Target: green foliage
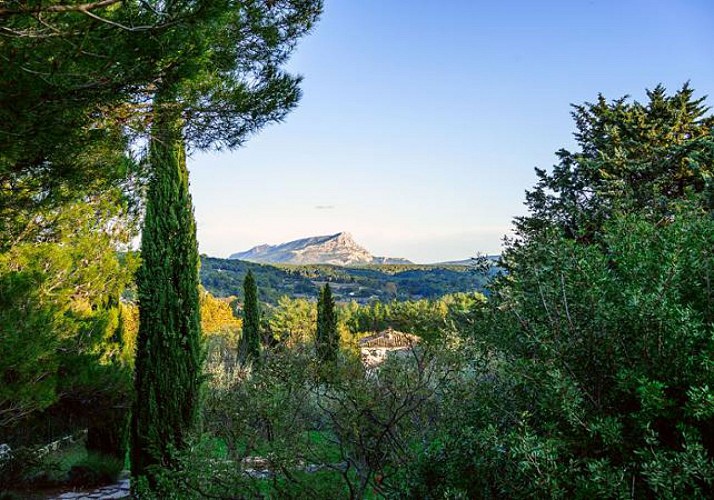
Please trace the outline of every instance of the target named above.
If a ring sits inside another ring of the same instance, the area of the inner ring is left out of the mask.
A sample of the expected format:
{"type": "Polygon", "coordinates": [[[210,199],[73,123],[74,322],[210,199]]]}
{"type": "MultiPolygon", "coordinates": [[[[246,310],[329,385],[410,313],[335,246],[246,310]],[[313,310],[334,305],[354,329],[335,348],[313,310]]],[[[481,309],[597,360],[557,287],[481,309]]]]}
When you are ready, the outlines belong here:
{"type": "Polygon", "coordinates": [[[243,319],[242,334],[239,348],[241,359],[253,361],[257,361],[260,355],[260,311],[258,301],[258,291],[256,282],[251,272],[249,271],[244,281],[244,294],[245,300],[243,308],[243,319]]]}
{"type": "Polygon", "coordinates": [[[9,456],[5,456],[0,462],[0,494],[10,490],[19,488],[26,484],[39,470],[43,471],[47,469],[46,465],[41,458],[37,456],[35,450],[27,447],[19,447],[11,451],[13,453],[9,456]]]}
{"type": "Polygon", "coordinates": [[[72,466],[69,472],[69,482],[74,486],[81,486],[83,487],[106,484],[110,484],[116,480],[123,469],[124,463],[123,458],[89,452],[84,459],[72,466]]]}
{"type": "MultiPolygon", "coordinates": [[[[11,435],[20,442],[27,442],[36,424],[47,429],[53,426],[39,424],[39,413],[63,401],[70,401],[86,391],[92,394],[95,402],[111,394],[111,387],[126,386],[122,383],[100,386],[107,380],[97,378],[97,372],[124,372],[118,378],[128,379],[129,375],[121,366],[116,350],[120,343],[114,336],[119,325],[118,298],[131,279],[136,262],[132,259],[121,260],[115,248],[129,235],[112,230],[111,221],[121,216],[121,207],[114,204],[111,198],[69,206],[54,215],[53,231],[46,234],[47,241],[17,244],[0,255],[0,345],[4,356],[0,357],[0,372],[4,380],[0,387],[0,421],[7,437],[11,435]]],[[[43,439],[43,434],[39,434],[33,439],[43,439]]]]}
{"type": "Polygon", "coordinates": [[[412,470],[401,479],[404,496],[449,495],[486,498],[710,498],[714,489],[714,421],[710,410],[714,349],[714,298],[710,284],[714,271],[714,221],[707,189],[712,167],[712,118],[704,116],[706,109],[686,86],[671,98],[659,87],[649,94],[649,105],[627,104],[624,99],[609,105],[602,97],[597,104],[575,107],[579,153],[559,152],[560,163],[551,174],[539,171],[540,182],[528,196],[531,215],[517,222],[518,238],[510,244],[503,260],[508,272],[492,284],[489,307],[467,326],[487,363],[449,388],[441,416],[430,435],[429,445],[418,449],[412,470]]]}
{"type": "MultiPolygon", "coordinates": [[[[712,219],[685,205],[667,225],[658,225],[637,214],[620,216],[604,226],[602,238],[605,249],[567,241],[564,237],[530,241],[527,256],[547,266],[523,263],[504,292],[504,302],[513,318],[510,328],[492,326],[494,343],[519,360],[510,376],[517,380],[532,380],[527,385],[539,395],[526,406],[532,416],[527,420],[540,433],[562,436],[560,451],[565,456],[581,456],[579,467],[590,467],[590,460],[606,458],[611,467],[625,467],[627,476],[637,481],[636,489],[661,494],[640,456],[660,457],[655,468],[670,460],[694,460],[690,451],[701,445],[710,453],[714,450],[711,418],[697,413],[698,401],[687,396],[712,383],[712,294],[708,282],[714,269],[711,249],[714,244],[712,219]]],[[[678,496],[701,496],[712,488],[712,461],[707,467],[682,468],[677,477],[668,477],[680,483],[678,496]]]]}
{"type": "Polygon", "coordinates": [[[375,302],[363,306],[353,301],[338,308],[340,322],[350,334],[354,336],[366,332],[377,332],[390,327],[408,333],[415,334],[428,341],[441,341],[445,332],[451,331],[457,326],[463,330],[473,323],[486,301],[485,296],[477,292],[472,293],[458,293],[444,296],[435,300],[427,300],[375,302]]]}
{"type": "Polygon", "coordinates": [[[317,309],[316,304],[305,299],[292,299],[287,296],[283,296],[279,300],[276,308],[273,309],[269,319],[269,325],[275,339],[279,344],[291,347],[311,342],[316,337],[317,313],[317,309]]]}
{"type": "MultiPolygon", "coordinates": [[[[146,474],[151,466],[167,467],[171,465],[170,449],[181,450],[197,419],[201,373],[198,264],[195,224],[188,189],[188,173],[185,162],[185,145],[203,149],[240,146],[249,135],[268,123],[281,120],[297,103],[299,78],[280,71],[297,38],[308,32],[321,10],[321,1],[250,3],[216,0],[197,3],[169,2],[156,6],[140,2],[126,10],[128,23],[150,24],[158,18],[176,20],[176,26],[154,33],[136,50],[148,60],[156,62],[157,76],[151,96],[153,109],[148,162],[153,174],[148,195],[147,210],[142,237],[142,267],[138,276],[140,319],[136,361],[136,393],[132,433],[132,470],[135,477],[146,474]]],[[[243,342],[247,356],[257,358],[259,350],[257,296],[254,282],[250,274],[246,280],[246,314],[243,325],[243,342]]]]}
{"type": "Polygon", "coordinates": [[[316,332],[315,343],[318,360],[322,363],[327,364],[331,364],[336,361],[339,351],[339,337],[337,329],[337,321],[334,302],[329,285],[326,283],[321,292],[317,305],[317,328],[316,332]]]}
{"type": "Polygon", "coordinates": [[[711,399],[713,300],[710,281],[714,267],[712,256],[711,180],[714,148],[713,119],[688,86],[669,97],[661,86],[648,93],[648,105],[628,104],[624,99],[576,107],[580,153],[559,152],[561,162],[550,175],[538,171],[540,181],[528,199],[532,215],[518,222],[520,240],[511,247],[504,258],[510,274],[497,288],[500,311],[486,335],[511,360],[506,375],[522,386],[513,396],[525,413],[520,422],[535,442],[552,442],[558,468],[542,476],[563,491],[582,495],[621,496],[626,494],[700,498],[710,496],[714,485],[712,414],[701,406],[711,399]]]}
{"type": "Polygon", "coordinates": [[[249,269],[261,284],[259,299],[263,302],[275,305],[282,296],[317,299],[322,285],[329,281],[336,301],[343,302],[354,300],[364,304],[375,301],[434,299],[449,294],[482,290],[493,273],[484,273],[470,266],[424,265],[378,265],[352,268],[327,265],[264,265],[237,260],[202,257],[201,280],[204,287],[219,297],[237,296],[242,297],[242,282],[249,269]]]}
{"type": "Polygon", "coordinates": [[[262,363],[247,373],[234,372],[232,377],[216,377],[209,383],[203,416],[205,435],[193,442],[191,447],[176,454],[176,469],[161,471],[153,494],[158,498],[234,498],[238,496],[293,498],[369,498],[388,495],[399,496],[397,478],[399,471],[409,468],[413,449],[427,438],[438,402],[445,397],[444,390],[457,372],[454,355],[440,356],[426,352],[388,361],[377,377],[366,377],[357,359],[344,356],[338,357],[333,372],[334,378],[328,389],[321,381],[312,350],[299,344],[296,348],[266,350],[262,363]]]}
{"type": "Polygon", "coordinates": [[[527,193],[526,203],[532,215],[516,220],[518,231],[523,238],[551,224],[560,227],[568,237],[589,241],[597,240],[601,227],[617,210],[638,211],[656,221],[671,214],[671,202],[698,193],[709,193],[700,199],[711,208],[714,172],[714,117],[706,115],[708,109],[704,104],[704,98],[695,99],[693,90],[686,84],[677,92],[669,97],[661,85],[647,92],[648,102],[644,104],[637,102],[629,103],[626,97],[609,102],[600,94],[597,102],[574,106],[573,116],[577,129],[575,136],[580,151],[560,150],[557,154],[560,161],[550,173],[536,168],[539,181],[533,191],[527,193]]]}
{"type": "Polygon", "coordinates": [[[212,258],[203,256],[201,260],[201,284],[214,295],[218,297],[238,296],[239,300],[243,300],[243,282],[248,271],[252,272],[256,280],[261,283],[259,291],[259,300],[264,303],[276,305],[282,296],[297,297],[312,297],[317,295],[317,287],[308,279],[274,266],[257,264],[238,260],[212,258]]]}
{"type": "MultiPolygon", "coordinates": [[[[446,334],[458,328],[463,329],[468,328],[476,321],[484,307],[486,299],[481,293],[459,293],[445,296],[437,300],[395,301],[385,303],[377,302],[361,305],[354,301],[335,305],[336,329],[342,348],[356,348],[356,343],[362,336],[391,327],[401,331],[417,334],[426,341],[442,342],[446,334]]],[[[279,299],[277,307],[266,309],[268,328],[276,343],[290,348],[314,341],[317,335],[317,308],[315,303],[302,298],[294,299],[284,296],[279,299]]]]}
{"type": "Polygon", "coordinates": [[[29,5],[16,1],[2,2],[3,41],[0,45],[0,57],[4,70],[0,76],[0,250],[12,242],[33,241],[52,228],[53,218],[47,214],[70,203],[76,203],[102,194],[111,189],[120,189],[132,201],[132,211],[137,208],[143,174],[141,169],[127,149],[133,131],[144,128],[138,116],[142,108],[126,104],[132,98],[143,102],[145,94],[140,90],[156,78],[155,59],[140,57],[139,48],[166,20],[157,18],[140,30],[128,29],[125,16],[135,2],[100,2],[90,3],[70,0],[62,4],[62,10],[47,3],[29,5]]]}
{"type": "Polygon", "coordinates": [[[41,488],[51,488],[55,490],[60,487],[68,488],[85,487],[110,483],[116,480],[124,465],[123,459],[114,456],[88,451],[82,442],[75,443],[55,451],[39,453],[37,449],[29,448],[19,448],[13,451],[11,460],[0,462],[0,491],[16,491],[21,494],[20,498],[40,498],[36,493],[28,495],[28,490],[32,491],[41,488]]]}
{"type": "Polygon", "coordinates": [[[260,364],[254,366],[248,374],[226,374],[212,378],[206,396],[203,426],[208,435],[197,441],[191,450],[180,454],[180,468],[175,471],[164,471],[159,498],[204,498],[208,496],[231,498],[238,494],[246,496],[274,496],[296,498],[317,494],[318,498],[345,496],[338,477],[303,472],[304,465],[315,463],[316,455],[331,462],[336,460],[336,450],[330,440],[321,433],[311,431],[318,420],[312,398],[314,383],[312,353],[302,345],[292,349],[278,349],[266,351],[260,364]],[[268,471],[267,476],[246,473],[245,469],[268,471]]]}
{"type": "Polygon", "coordinates": [[[660,87],[650,94],[650,106],[600,103],[576,108],[581,154],[560,153],[562,162],[550,177],[539,171],[541,181],[529,198],[533,215],[519,222],[519,238],[503,257],[509,272],[494,285],[490,310],[474,328],[486,351],[497,356],[486,384],[480,384],[468,406],[488,408],[488,415],[474,407],[471,424],[461,429],[454,425],[443,425],[440,440],[455,447],[438,446],[424,454],[424,465],[445,453],[436,463],[445,480],[436,482],[436,488],[456,487],[470,495],[521,497],[628,497],[707,498],[714,488],[714,420],[706,407],[712,385],[713,327],[711,277],[714,272],[714,220],[707,208],[706,181],[711,162],[706,155],[712,141],[711,118],[704,118],[701,101],[691,102],[691,91],[686,88],[670,99],[660,87]],[[463,482],[463,471],[471,468],[478,480],[463,482]],[[692,170],[694,156],[702,162],[692,170]]]}
{"type": "Polygon", "coordinates": [[[149,188],[144,226],[142,233],[142,263],[137,275],[139,307],[139,330],[136,343],[135,376],[136,399],[133,410],[132,427],[132,475],[143,476],[151,465],[169,466],[169,447],[181,448],[198,419],[201,376],[201,345],[198,270],[199,262],[193,212],[188,186],[188,175],[182,133],[182,123],[174,107],[162,106],[160,99],[151,145],[150,160],[154,172],[149,188]]]}

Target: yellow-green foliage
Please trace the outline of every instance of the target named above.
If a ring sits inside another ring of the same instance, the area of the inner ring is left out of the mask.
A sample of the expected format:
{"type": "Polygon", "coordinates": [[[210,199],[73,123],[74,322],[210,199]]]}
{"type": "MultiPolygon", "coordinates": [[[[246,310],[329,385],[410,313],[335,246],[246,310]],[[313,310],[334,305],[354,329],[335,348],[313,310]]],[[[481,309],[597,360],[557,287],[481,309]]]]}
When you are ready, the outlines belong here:
{"type": "Polygon", "coordinates": [[[58,377],[58,372],[65,363],[73,364],[73,374],[79,375],[79,367],[71,360],[73,356],[84,356],[84,363],[110,362],[118,352],[114,336],[118,326],[117,308],[119,295],[130,280],[135,263],[131,258],[121,259],[116,251],[116,245],[122,238],[112,230],[110,220],[119,214],[119,208],[103,199],[63,207],[62,211],[44,216],[55,217],[45,242],[27,242],[12,246],[0,256],[0,370],[5,380],[0,389],[0,424],[12,424],[54,403],[58,397],[58,384],[69,382],[58,377]]]}
{"type": "Polygon", "coordinates": [[[283,296],[279,299],[277,308],[274,311],[269,321],[270,328],[276,340],[290,347],[303,343],[307,343],[314,340],[316,331],[317,311],[316,303],[301,298],[297,299],[293,299],[287,296],[283,296]]]}
{"type": "Polygon", "coordinates": [[[237,337],[242,327],[242,320],[234,315],[231,305],[233,298],[224,299],[215,297],[207,291],[203,290],[201,294],[201,329],[204,336],[208,336],[220,334],[226,334],[237,337]]]}

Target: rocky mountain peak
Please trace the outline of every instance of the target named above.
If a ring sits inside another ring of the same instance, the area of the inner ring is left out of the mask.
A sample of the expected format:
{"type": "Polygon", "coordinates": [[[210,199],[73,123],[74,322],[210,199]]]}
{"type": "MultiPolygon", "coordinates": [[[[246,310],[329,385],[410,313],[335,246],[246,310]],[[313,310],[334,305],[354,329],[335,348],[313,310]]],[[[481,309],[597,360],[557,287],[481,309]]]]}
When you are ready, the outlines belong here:
{"type": "Polygon", "coordinates": [[[394,259],[373,256],[368,250],[356,243],[349,232],[341,232],[331,235],[310,237],[275,245],[269,245],[265,244],[254,247],[247,251],[233,254],[228,258],[260,263],[316,264],[351,265],[378,263],[411,263],[405,259],[394,259]]]}

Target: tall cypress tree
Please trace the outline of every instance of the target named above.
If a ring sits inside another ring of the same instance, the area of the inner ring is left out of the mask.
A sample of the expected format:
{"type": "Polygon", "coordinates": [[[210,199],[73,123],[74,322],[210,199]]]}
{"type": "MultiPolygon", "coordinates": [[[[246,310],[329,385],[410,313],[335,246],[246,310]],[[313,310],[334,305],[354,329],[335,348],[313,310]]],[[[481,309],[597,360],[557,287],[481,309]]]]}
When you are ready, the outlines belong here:
{"type": "Polygon", "coordinates": [[[148,162],[152,172],[142,239],[143,264],[139,274],[140,326],[136,358],[136,401],[132,425],[132,475],[145,475],[149,465],[170,466],[170,448],[182,448],[198,414],[200,370],[198,264],[194,218],[189,194],[185,154],[186,145],[194,149],[238,148],[251,135],[268,123],[279,121],[298,103],[300,79],[281,70],[297,39],[309,31],[322,10],[322,0],[277,0],[266,2],[211,0],[188,2],[170,0],[165,2],[141,2],[134,4],[124,25],[142,27],[155,18],[169,19],[163,28],[146,32],[146,38],[133,47],[137,57],[154,61],[158,73],[144,92],[153,98],[150,120],[150,148],[148,162]]]}
{"type": "Polygon", "coordinates": [[[339,349],[339,338],[337,330],[337,326],[334,301],[329,284],[326,283],[319,295],[317,308],[318,308],[316,343],[316,347],[318,358],[322,363],[331,363],[336,360],[339,349]]]}
{"type": "Polygon", "coordinates": [[[251,271],[249,271],[244,280],[244,301],[243,318],[242,335],[239,349],[241,359],[245,361],[250,360],[256,361],[260,353],[260,314],[258,300],[257,284],[251,271]]]}
{"type": "Polygon", "coordinates": [[[136,401],[133,410],[131,455],[134,476],[145,475],[149,465],[168,466],[170,447],[181,448],[194,425],[198,412],[198,397],[201,374],[198,256],[195,224],[189,188],[180,112],[172,103],[172,95],[166,98],[160,94],[155,99],[155,111],[149,155],[153,176],[150,182],[142,238],[142,263],[137,276],[140,328],[138,333],[135,366],[136,401]]]}

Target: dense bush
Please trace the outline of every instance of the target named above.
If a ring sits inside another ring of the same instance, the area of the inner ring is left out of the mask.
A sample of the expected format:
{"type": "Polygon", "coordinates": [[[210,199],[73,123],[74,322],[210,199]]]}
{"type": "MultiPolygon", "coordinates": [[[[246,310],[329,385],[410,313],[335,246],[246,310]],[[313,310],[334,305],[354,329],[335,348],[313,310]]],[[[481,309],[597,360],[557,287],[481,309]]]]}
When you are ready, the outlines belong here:
{"type": "Polygon", "coordinates": [[[621,216],[605,225],[602,246],[585,246],[552,232],[543,241],[531,241],[498,286],[491,307],[474,330],[485,363],[472,379],[462,377],[451,386],[427,444],[416,450],[415,460],[402,482],[403,494],[420,497],[451,495],[486,498],[576,497],[581,498],[710,498],[714,489],[714,393],[713,293],[710,284],[714,271],[714,219],[691,207],[682,209],[664,224],[651,223],[634,214],[621,216]]]}
{"type": "Polygon", "coordinates": [[[467,329],[489,359],[488,368],[469,384],[465,378],[453,387],[456,398],[443,400],[445,410],[428,443],[416,451],[416,463],[402,483],[408,496],[462,495],[471,497],[546,498],[710,498],[714,493],[714,337],[714,219],[712,215],[714,136],[703,98],[696,100],[687,85],[670,97],[661,86],[647,94],[649,102],[642,104],[621,99],[608,103],[601,95],[598,102],[575,107],[577,152],[561,151],[552,173],[538,170],[539,182],[526,198],[531,214],[516,221],[516,239],[510,242],[502,263],[508,271],[492,286],[489,309],[467,329]]]}

